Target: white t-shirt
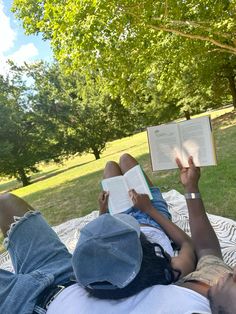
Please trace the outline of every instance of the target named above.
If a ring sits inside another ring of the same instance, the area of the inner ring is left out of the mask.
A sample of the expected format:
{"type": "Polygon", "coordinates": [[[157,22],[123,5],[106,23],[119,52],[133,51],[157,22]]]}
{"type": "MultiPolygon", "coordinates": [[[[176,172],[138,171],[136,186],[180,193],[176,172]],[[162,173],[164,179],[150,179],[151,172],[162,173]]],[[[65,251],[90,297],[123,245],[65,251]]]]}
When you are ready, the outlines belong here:
{"type": "Polygon", "coordinates": [[[46,314],[129,314],[190,314],[194,313],[205,314],[210,314],[211,312],[207,298],[189,289],[173,285],[157,285],[146,289],[131,297],[119,300],[101,300],[90,296],[87,291],[77,284],[75,284],[67,288],[59,294],[59,295],[51,304],[46,314]]]}
{"type": "Polygon", "coordinates": [[[164,231],[161,230],[157,228],[149,226],[140,226],[141,231],[144,233],[148,241],[152,243],[156,243],[160,244],[167,253],[172,257],[174,256],[174,252],[170,242],[170,240],[164,232],[164,231]]]}
{"type": "MultiPolygon", "coordinates": [[[[161,285],[157,285],[146,289],[132,297],[116,301],[114,300],[102,300],[91,297],[85,290],[77,284],[65,289],[52,303],[49,307],[47,314],[105,314],[103,313],[115,314],[174,314],[211,313],[208,300],[199,294],[191,290],[173,285],[165,286],[161,285]]],[[[146,226],[141,226],[141,230],[150,242],[160,244],[163,248],[171,257],[174,253],[169,239],[163,231],[157,228],[146,226]]]]}

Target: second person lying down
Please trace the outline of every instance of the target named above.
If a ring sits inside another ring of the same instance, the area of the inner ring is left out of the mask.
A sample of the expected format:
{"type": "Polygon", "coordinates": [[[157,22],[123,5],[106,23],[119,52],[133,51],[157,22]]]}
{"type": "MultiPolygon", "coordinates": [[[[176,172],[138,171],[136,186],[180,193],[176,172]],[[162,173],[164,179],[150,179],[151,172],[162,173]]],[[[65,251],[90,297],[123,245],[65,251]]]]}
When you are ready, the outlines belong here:
{"type": "MultiPolygon", "coordinates": [[[[104,299],[118,299],[131,296],[148,287],[158,284],[170,284],[178,280],[194,270],[196,263],[196,259],[194,249],[190,237],[178,227],[170,220],[171,216],[168,211],[168,207],[158,188],[154,187],[150,179],[146,176],[153,198],[151,201],[147,195],[139,194],[134,190],[130,190],[130,197],[135,205],[122,214],[112,216],[108,213],[108,203],[109,191],[101,193],[99,198],[100,210],[100,217],[91,222],[82,229],[75,256],[77,263],[77,279],[81,285],[85,287],[93,296],[104,299]],[[178,256],[174,256],[172,245],[173,243],[179,248],[179,252],[178,256]]],[[[113,161],[108,162],[104,170],[104,178],[112,177],[122,175],[127,171],[138,164],[136,160],[129,154],[125,154],[121,156],[119,164],[113,161]]]]}

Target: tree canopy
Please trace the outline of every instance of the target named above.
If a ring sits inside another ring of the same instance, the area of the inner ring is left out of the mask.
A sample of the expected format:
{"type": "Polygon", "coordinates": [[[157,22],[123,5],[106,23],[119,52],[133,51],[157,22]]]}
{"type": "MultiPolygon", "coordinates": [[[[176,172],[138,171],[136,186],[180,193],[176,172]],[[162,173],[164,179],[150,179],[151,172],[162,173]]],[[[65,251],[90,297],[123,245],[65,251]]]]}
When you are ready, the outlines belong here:
{"type": "MultiPolygon", "coordinates": [[[[232,66],[231,78],[222,77],[223,70],[235,63],[236,47],[235,35],[236,27],[236,0],[220,0],[197,1],[167,0],[160,1],[148,0],[122,0],[100,1],[88,0],[68,1],[37,0],[33,1],[23,0],[14,0],[13,10],[22,21],[27,33],[42,33],[44,37],[50,39],[57,59],[70,71],[82,71],[89,79],[96,70],[99,74],[101,88],[116,96],[121,95],[124,102],[129,106],[136,101],[136,96],[145,94],[149,92],[149,80],[156,81],[155,91],[159,91],[169,99],[173,99],[171,92],[176,91],[178,86],[179,105],[188,103],[183,99],[184,92],[179,88],[191,84],[186,78],[186,66],[195,71],[194,77],[201,72],[198,81],[205,78],[201,68],[205,67],[205,77],[210,73],[219,79],[218,83],[229,86],[225,90],[224,97],[229,90],[234,98],[236,89],[234,80],[235,70],[232,66]],[[211,59],[218,60],[213,68],[211,59]],[[224,60],[224,65],[220,59],[224,60]]],[[[210,76],[205,89],[211,89],[204,93],[214,99],[214,87],[210,76]]],[[[195,95],[194,103],[198,102],[203,96],[195,95]]],[[[236,107],[236,96],[234,102],[236,107]]],[[[186,110],[183,106],[182,112],[186,110]]]]}

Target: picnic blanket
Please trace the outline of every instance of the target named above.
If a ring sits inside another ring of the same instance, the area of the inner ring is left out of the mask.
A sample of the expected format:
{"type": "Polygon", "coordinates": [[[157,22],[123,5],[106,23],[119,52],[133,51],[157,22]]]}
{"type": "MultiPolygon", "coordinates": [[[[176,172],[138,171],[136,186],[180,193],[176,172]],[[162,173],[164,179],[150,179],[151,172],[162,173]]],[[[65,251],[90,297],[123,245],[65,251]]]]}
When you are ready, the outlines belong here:
{"type": "MultiPolygon", "coordinates": [[[[209,219],[219,239],[224,259],[225,262],[232,267],[236,265],[236,222],[231,219],[226,218],[216,215],[208,214],[209,219]]],[[[73,219],[52,228],[57,232],[57,233],[61,240],[67,247],[70,252],[73,252],[74,249],[78,240],[81,228],[89,222],[94,219],[98,216],[98,211],[96,210],[83,217],[73,219]]],[[[183,230],[190,235],[189,223],[188,218],[188,213],[186,203],[184,196],[175,190],[172,190],[168,192],[162,194],[167,203],[170,211],[172,215],[172,221],[178,225],[183,230]]],[[[13,271],[12,265],[7,251],[0,256],[0,268],[11,271],[13,271]]]]}

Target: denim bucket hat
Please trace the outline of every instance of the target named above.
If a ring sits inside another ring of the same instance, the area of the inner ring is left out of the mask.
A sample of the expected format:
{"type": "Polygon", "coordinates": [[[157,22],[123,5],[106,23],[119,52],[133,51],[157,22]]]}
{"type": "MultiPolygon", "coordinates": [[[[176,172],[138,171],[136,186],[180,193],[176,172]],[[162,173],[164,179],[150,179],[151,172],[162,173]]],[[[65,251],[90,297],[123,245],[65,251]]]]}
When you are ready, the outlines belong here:
{"type": "Polygon", "coordinates": [[[85,287],[96,289],[110,289],[123,288],[129,284],[136,276],[140,270],[142,259],[142,247],[140,241],[140,227],[138,222],[132,216],[125,214],[119,214],[115,215],[105,214],[87,224],[80,232],[80,237],[73,255],[72,260],[73,267],[78,283],[85,287]]]}

